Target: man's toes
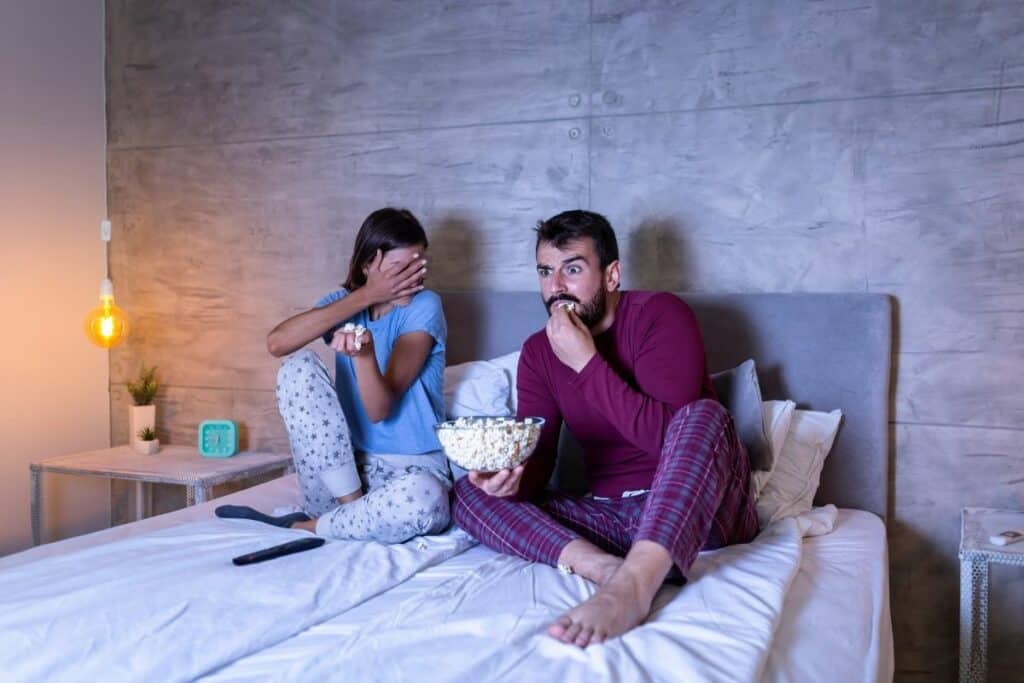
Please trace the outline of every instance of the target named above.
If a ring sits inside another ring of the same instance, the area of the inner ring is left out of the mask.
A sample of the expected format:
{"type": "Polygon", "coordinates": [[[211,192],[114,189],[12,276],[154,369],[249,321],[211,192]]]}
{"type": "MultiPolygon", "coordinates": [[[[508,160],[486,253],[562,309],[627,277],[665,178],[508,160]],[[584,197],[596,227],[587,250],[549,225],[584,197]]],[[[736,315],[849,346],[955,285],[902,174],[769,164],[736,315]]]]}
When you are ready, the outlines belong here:
{"type": "Polygon", "coordinates": [[[566,630],[572,623],[571,619],[566,615],[562,615],[549,627],[548,632],[553,637],[561,640],[566,630]]]}
{"type": "Polygon", "coordinates": [[[565,631],[560,639],[563,643],[572,644],[579,635],[582,629],[582,625],[574,621],[565,631]]]}
{"type": "Polygon", "coordinates": [[[596,629],[591,637],[590,644],[600,644],[606,641],[606,634],[602,631],[600,629],[596,629]]]}
{"type": "Polygon", "coordinates": [[[592,628],[588,627],[584,627],[574,641],[575,645],[584,648],[590,643],[594,632],[592,628]]]}

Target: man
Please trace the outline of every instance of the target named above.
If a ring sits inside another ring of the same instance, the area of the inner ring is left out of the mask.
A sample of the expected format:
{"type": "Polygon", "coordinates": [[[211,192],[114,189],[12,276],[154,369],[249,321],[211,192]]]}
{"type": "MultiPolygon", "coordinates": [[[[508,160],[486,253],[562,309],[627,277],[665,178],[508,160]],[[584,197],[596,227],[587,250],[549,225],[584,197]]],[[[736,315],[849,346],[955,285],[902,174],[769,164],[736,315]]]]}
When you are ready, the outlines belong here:
{"type": "Polygon", "coordinates": [[[548,324],[525,342],[518,367],[518,417],[537,416],[547,418],[535,452],[523,465],[491,474],[472,472],[456,484],[452,513],[457,523],[489,547],[576,573],[600,585],[597,594],[560,617],[548,629],[553,638],[582,647],[618,636],[645,621],[657,590],[673,568],[685,573],[699,551],[751,540],[757,532],[757,520],[749,488],[749,463],[727,411],[716,401],[707,370],[702,337],[693,311],[673,293],[619,292],[620,268],[615,233],[603,215],[574,209],[537,224],[536,258],[542,298],[549,313],[548,324]],[[544,490],[555,463],[558,438],[563,420],[581,445],[593,495],[581,498],[544,490]]]}

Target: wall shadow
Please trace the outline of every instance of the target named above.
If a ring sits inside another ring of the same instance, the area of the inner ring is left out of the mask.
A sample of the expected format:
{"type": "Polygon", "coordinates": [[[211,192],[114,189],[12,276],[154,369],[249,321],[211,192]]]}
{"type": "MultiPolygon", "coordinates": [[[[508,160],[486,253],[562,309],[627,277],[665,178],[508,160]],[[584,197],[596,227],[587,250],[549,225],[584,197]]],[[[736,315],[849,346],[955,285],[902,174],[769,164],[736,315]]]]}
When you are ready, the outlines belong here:
{"type": "Polygon", "coordinates": [[[685,230],[681,221],[672,217],[644,218],[635,229],[629,231],[625,246],[625,261],[623,265],[624,288],[680,292],[690,290],[694,281],[685,240],[685,230]]]}
{"type": "Polygon", "coordinates": [[[485,232],[479,222],[459,213],[449,213],[441,216],[429,230],[427,234],[429,241],[427,287],[436,291],[477,291],[485,288],[483,280],[482,246],[485,239],[485,232]]]}

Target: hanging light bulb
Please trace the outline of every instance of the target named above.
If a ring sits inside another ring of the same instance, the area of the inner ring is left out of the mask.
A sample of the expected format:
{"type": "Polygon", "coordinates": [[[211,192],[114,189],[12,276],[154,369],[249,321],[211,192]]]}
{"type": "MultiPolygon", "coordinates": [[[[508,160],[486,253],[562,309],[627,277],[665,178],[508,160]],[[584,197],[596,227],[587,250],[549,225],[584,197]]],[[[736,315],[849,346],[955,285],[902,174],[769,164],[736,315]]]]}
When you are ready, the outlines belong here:
{"type": "Polygon", "coordinates": [[[115,305],[113,294],[113,283],[109,278],[105,278],[101,284],[100,293],[100,303],[88,313],[85,323],[87,337],[96,345],[105,348],[111,348],[123,340],[129,332],[130,326],[128,318],[124,311],[115,305]]]}
{"type": "MultiPolygon", "coordinates": [[[[99,299],[99,305],[91,310],[86,316],[85,325],[86,334],[89,340],[98,346],[109,349],[119,343],[128,335],[130,328],[129,320],[124,311],[114,304],[113,284],[108,275],[101,283],[99,299]]],[[[109,254],[108,250],[111,227],[109,221],[105,220],[101,224],[101,238],[105,244],[105,252],[107,260],[107,268],[109,272],[109,254]]]]}

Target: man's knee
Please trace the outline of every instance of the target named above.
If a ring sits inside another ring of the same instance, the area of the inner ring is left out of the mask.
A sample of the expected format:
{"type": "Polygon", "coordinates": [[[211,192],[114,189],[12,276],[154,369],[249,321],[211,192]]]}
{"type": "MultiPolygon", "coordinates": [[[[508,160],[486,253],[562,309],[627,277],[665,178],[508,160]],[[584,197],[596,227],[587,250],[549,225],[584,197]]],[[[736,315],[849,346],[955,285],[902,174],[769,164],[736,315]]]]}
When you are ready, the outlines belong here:
{"type": "Polygon", "coordinates": [[[706,425],[710,428],[723,427],[731,418],[729,413],[721,403],[713,399],[699,399],[684,406],[676,412],[670,423],[681,423],[697,422],[706,425]]]}
{"type": "Polygon", "coordinates": [[[690,459],[706,451],[710,456],[711,452],[697,445],[703,443],[716,442],[723,437],[731,424],[731,415],[718,401],[711,399],[700,399],[686,405],[676,412],[666,429],[662,452],[662,457],[684,456],[690,459]]]}

